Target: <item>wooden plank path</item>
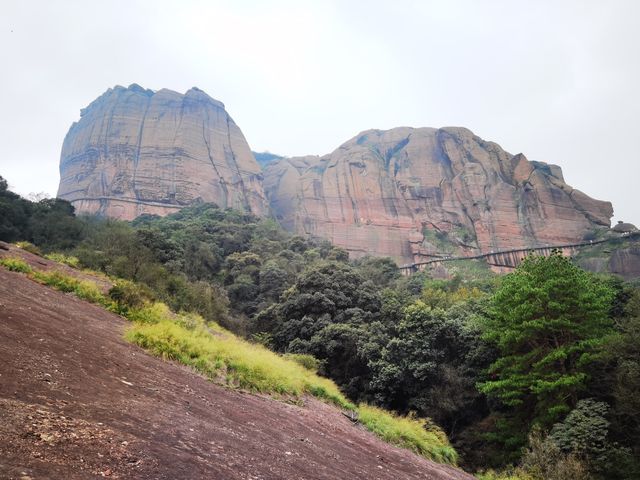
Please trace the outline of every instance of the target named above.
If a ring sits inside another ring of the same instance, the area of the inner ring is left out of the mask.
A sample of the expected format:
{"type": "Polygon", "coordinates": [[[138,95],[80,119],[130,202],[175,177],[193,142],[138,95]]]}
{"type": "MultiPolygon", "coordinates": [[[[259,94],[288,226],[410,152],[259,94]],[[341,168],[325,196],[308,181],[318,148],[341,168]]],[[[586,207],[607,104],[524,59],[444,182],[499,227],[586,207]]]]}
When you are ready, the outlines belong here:
{"type": "Polygon", "coordinates": [[[419,271],[423,267],[429,265],[462,260],[467,260],[486,259],[490,265],[503,267],[514,268],[530,253],[537,253],[548,257],[554,250],[560,250],[564,252],[571,251],[577,248],[597,245],[619,239],[627,239],[638,236],[636,235],[623,234],[619,236],[604,239],[585,241],[582,242],[519,248],[503,250],[481,254],[468,256],[448,256],[444,255],[439,257],[398,267],[403,273],[407,274],[419,271]]]}

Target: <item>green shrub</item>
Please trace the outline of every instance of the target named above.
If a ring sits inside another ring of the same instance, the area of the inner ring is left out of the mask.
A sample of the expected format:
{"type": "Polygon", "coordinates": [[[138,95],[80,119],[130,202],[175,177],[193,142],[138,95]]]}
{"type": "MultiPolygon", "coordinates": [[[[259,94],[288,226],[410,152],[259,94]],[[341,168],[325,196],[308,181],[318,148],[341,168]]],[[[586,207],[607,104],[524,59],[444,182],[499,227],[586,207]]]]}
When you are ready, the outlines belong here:
{"type": "Polygon", "coordinates": [[[530,475],[526,473],[519,469],[499,473],[492,470],[489,470],[485,472],[478,473],[476,476],[479,480],[537,480],[530,475]]]}
{"type": "Polygon", "coordinates": [[[45,255],[45,258],[56,262],[64,264],[76,269],[80,268],[80,262],[78,258],[74,256],[68,256],[61,253],[54,253],[56,252],[45,255]]]}
{"type": "Polygon", "coordinates": [[[273,349],[273,334],[269,332],[258,332],[251,335],[251,340],[255,343],[259,344],[267,348],[273,349]]]}
{"type": "Polygon", "coordinates": [[[15,244],[15,245],[21,249],[33,254],[40,256],[42,256],[42,252],[38,247],[31,243],[27,241],[20,241],[15,244]]]}
{"type": "Polygon", "coordinates": [[[148,287],[126,280],[118,279],[113,287],[108,292],[109,297],[121,307],[129,309],[140,309],[147,303],[153,299],[153,295],[148,287]]]}
{"type": "Polygon", "coordinates": [[[157,324],[163,321],[170,320],[173,318],[172,312],[164,303],[158,302],[153,303],[142,306],[144,307],[131,309],[124,315],[130,320],[142,324],[151,324],[149,325],[157,324]]]}
{"type": "Polygon", "coordinates": [[[72,293],[79,298],[109,308],[110,302],[95,283],[87,280],[81,280],[58,271],[33,271],[30,276],[38,282],[51,287],[57,290],[68,293],[72,293]]]}
{"type": "Polygon", "coordinates": [[[33,278],[40,283],[54,288],[61,291],[69,293],[74,291],[79,282],[77,279],[55,270],[53,271],[33,271],[33,278]]]}
{"type": "Polygon", "coordinates": [[[588,472],[587,467],[582,460],[573,454],[566,454],[552,441],[548,438],[545,438],[540,431],[534,429],[529,438],[528,446],[524,453],[521,461],[520,468],[530,475],[535,480],[589,480],[591,477],[588,472]]]}
{"type": "Polygon", "coordinates": [[[95,283],[88,281],[79,281],[73,291],[74,294],[79,298],[90,302],[100,304],[106,306],[107,300],[99,288],[95,283]]]}
{"type": "Polygon", "coordinates": [[[33,270],[28,263],[21,259],[17,258],[10,257],[0,258],[0,264],[8,270],[11,271],[23,273],[29,273],[33,270]]]}
{"type": "Polygon", "coordinates": [[[188,330],[194,330],[199,328],[201,329],[206,328],[206,324],[203,318],[199,315],[195,313],[191,312],[181,312],[176,315],[176,323],[188,330]]]}
{"type": "Polygon", "coordinates": [[[317,373],[322,365],[323,362],[317,359],[313,355],[307,354],[286,353],[284,357],[297,363],[305,368],[310,371],[317,373]]]}

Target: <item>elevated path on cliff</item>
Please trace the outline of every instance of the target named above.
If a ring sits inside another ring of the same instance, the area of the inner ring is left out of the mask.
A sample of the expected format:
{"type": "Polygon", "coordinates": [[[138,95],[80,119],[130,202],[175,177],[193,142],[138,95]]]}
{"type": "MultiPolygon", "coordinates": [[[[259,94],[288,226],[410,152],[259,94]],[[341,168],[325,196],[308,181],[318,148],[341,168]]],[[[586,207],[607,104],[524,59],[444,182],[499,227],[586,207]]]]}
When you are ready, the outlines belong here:
{"type": "Polygon", "coordinates": [[[571,243],[538,246],[532,247],[525,247],[488,252],[483,254],[464,256],[451,256],[444,254],[434,254],[431,259],[400,266],[399,269],[405,274],[410,274],[421,270],[430,265],[438,264],[463,260],[470,260],[485,259],[489,265],[508,268],[516,268],[528,254],[537,254],[545,256],[549,256],[554,251],[559,250],[564,254],[569,255],[573,254],[576,250],[582,247],[589,247],[622,239],[635,239],[640,237],[640,232],[631,232],[603,239],[593,240],[571,243]]]}

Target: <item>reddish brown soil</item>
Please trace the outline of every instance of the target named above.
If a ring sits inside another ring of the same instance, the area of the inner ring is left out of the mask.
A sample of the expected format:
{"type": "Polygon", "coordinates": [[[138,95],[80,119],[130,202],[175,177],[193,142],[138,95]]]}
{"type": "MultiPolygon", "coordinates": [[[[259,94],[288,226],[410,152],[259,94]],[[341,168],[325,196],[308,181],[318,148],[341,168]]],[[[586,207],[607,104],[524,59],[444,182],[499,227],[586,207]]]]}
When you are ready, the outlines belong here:
{"type": "Polygon", "coordinates": [[[474,478],[454,468],[432,463],[408,451],[388,445],[344,417],[337,409],[309,398],[302,407],[218,386],[184,367],[150,356],[121,338],[127,321],[94,306],[39,285],[20,274],[0,269],[0,479],[78,479],[104,477],[116,478],[183,479],[468,479],[474,478]]]}

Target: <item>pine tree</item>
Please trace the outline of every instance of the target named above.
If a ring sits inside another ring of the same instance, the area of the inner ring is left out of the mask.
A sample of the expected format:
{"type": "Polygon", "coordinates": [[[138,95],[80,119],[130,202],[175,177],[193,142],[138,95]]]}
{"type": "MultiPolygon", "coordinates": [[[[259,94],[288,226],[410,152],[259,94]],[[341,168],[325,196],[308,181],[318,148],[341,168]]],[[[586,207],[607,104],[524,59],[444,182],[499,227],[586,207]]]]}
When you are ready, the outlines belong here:
{"type": "Polygon", "coordinates": [[[612,322],[607,313],[615,294],[605,283],[571,263],[569,259],[556,252],[548,257],[528,256],[513,274],[506,275],[494,296],[489,316],[485,321],[485,339],[495,342],[500,354],[499,359],[490,366],[488,380],[478,385],[479,389],[489,396],[500,399],[510,412],[512,433],[524,438],[533,423],[548,428],[574,407],[589,378],[589,367],[596,359],[598,350],[612,329],[612,322]]]}

